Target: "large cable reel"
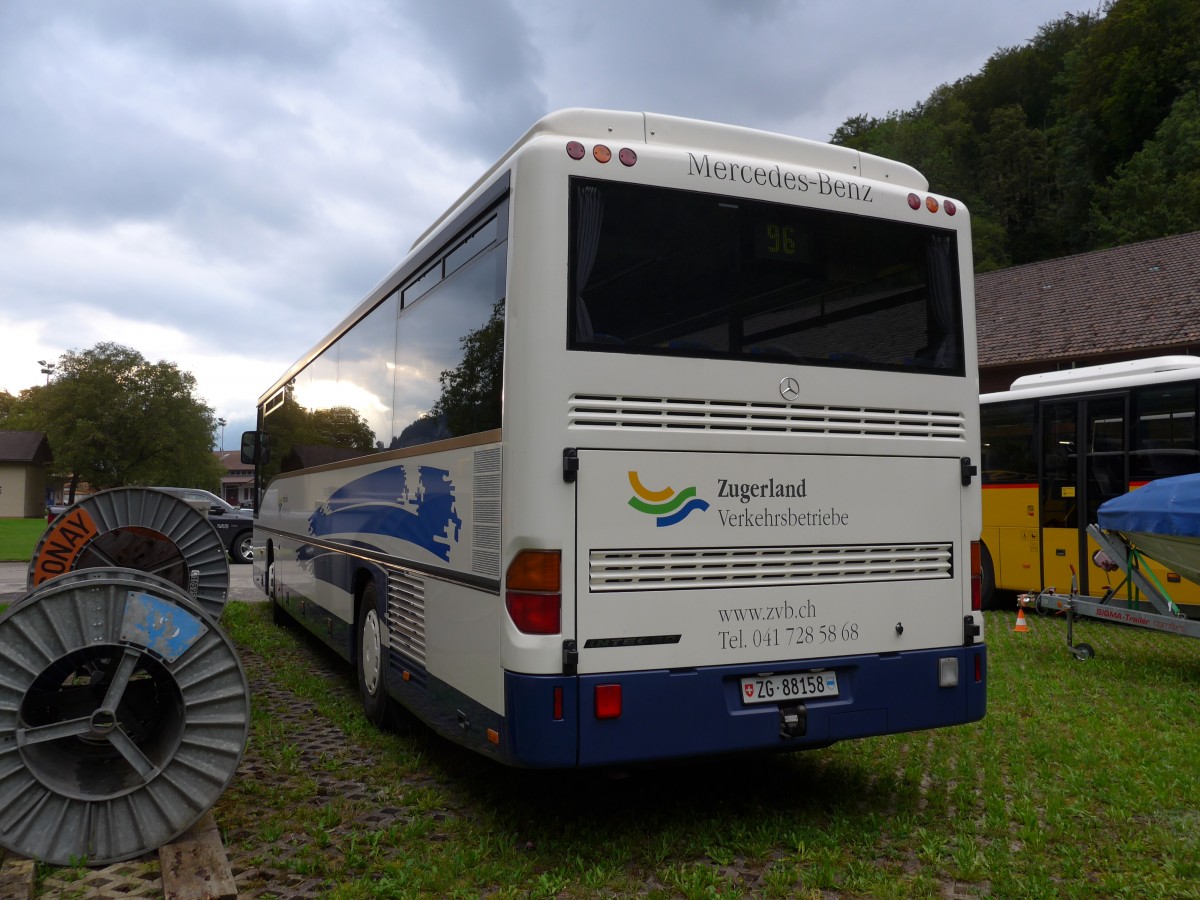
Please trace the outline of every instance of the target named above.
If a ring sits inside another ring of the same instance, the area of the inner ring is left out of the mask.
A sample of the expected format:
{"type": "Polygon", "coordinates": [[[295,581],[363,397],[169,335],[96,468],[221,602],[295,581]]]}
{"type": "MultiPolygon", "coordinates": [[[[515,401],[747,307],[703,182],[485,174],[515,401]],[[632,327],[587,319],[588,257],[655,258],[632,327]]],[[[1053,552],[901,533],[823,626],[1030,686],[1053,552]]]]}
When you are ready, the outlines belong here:
{"type": "Polygon", "coordinates": [[[194,595],[204,609],[218,619],[225,602],[230,578],[225,548],[219,535],[203,514],[178,497],[148,488],[115,488],[78,501],[56,517],[37,544],[28,569],[27,584],[30,591],[60,575],[80,569],[111,567],[136,569],[155,575],[194,595]]]}
{"type": "Polygon", "coordinates": [[[104,864],[138,856],[172,841],[193,825],[216,803],[235,775],[248,737],[250,710],[248,684],[234,646],[196,599],[163,578],[129,568],[76,570],[50,580],[0,615],[0,782],[0,844],[27,857],[57,864],[104,864]]]}

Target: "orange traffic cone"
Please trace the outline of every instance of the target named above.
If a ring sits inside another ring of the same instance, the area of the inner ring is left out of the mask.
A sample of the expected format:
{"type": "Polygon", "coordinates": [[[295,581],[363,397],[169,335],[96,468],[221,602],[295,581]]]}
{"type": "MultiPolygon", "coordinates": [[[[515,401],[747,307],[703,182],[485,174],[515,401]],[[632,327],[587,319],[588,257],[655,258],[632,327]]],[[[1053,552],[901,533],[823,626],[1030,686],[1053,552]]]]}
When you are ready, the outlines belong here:
{"type": "Polygon", "coordinates": [[[1023,607],[1018,607],[1018,614],[1014,630],[1014,632],[1026,632],[1029,630],[1025,620],[1024,609],[1023,607]]]}

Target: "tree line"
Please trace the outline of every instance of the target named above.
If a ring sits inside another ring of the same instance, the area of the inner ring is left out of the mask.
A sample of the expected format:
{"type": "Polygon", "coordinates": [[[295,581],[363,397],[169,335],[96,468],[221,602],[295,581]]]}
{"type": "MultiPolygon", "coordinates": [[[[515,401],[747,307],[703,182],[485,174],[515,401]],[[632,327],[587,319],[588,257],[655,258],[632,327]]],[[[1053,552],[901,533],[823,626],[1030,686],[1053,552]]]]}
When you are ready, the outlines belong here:
{"type": "Polygon", "coordinates": [[[835,143],[906,162],[922,172],[936,191],[964,200],[972,212],[975,265],[980,272],[1200,229],[1200,4],[1193,0],[1117,0],[1103,4],[1095,13],[1069,14],[1042,27],[1026,45],[997,50],[978,73],[936,88],[922,104],[878,118],[862,114],[847,118],[831,138],[835,143]]]}
{"type": "Polygon", "coordinates": [[[130,485],[164,485],[218,489],[223,469],[211,450],[217,424],[213,409],[195,396],[196,378],[168,361],[151,363],[135,350],[113,343],[101,343],[86,351],[69,351],[60,357],[47,384],[24,389],[17,396],[0,391],[0,430],[40,431],[46,433],[54,459],[49,472],[54,479],[70,480],[68,502],[73,500],[76,487],[82,482],[97,490],[130,485]]]}

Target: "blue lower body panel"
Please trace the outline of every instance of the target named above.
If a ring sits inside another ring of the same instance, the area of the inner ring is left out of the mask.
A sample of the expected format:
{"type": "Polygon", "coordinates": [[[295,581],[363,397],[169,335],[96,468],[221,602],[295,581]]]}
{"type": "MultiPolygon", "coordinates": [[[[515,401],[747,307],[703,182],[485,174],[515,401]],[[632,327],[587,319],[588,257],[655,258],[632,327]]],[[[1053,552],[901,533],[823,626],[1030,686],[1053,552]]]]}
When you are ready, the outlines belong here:
{"type": "Polygon", "coordinates": [[[763,671],[762,664],[578,676],[535,676],[505,673],[506,709],[501,755],[514,765],[537,767],[601,766],[755,751],[782,751],[821,747],[840,740],[962,724],[982,719],[986,710],[986,648],[983,644],[895,654],[820,659],[772,666],[775,673],[836,670],[840,695],[802,701],[802,725],[781,736],[781,707],[798,706],[789,702],[746,705],[741,700],[740,679],[763,671]],[[620,715],[603,719],[596,716],[597,687],[620,685],[620,715]],[[939,686],[939,672],[957,665],[956,685],[939,686]]]}

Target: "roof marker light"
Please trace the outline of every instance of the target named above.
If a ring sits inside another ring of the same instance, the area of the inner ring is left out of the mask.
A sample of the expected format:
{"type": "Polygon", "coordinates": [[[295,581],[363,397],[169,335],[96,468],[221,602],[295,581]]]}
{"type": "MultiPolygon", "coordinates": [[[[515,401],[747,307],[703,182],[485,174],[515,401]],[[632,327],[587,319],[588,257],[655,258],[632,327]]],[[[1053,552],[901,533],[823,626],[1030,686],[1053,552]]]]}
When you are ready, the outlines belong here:
{"type": "Polygon", "coordinates": [[[584,145],[577,141],[569,141],[566,146],[566,150],[569,157],[575,160],[581,160],[585,154],[585,150],[584,145]]]}
{"type": "Polygon", "coordinates": [[[921,203],[919,196],[914,193],[910,193],[908,196],[908,205],[914,210],[920,209],[921,203]]]}
{"type": "Polygon", "coordinates": [[[627,167],[631,167],[635,165],[637,161],[637,155],[632,149],[624,148],[619,151],[618,157],[621,163],[627,167]]]}
{"type": "Polygon", "coordinates": [[[944,210],[947,215],[952,216],[956,215],[957,209],[956,204],[951,200],[946,200],[944,203],[944,210]]]}
{"type": "Polygon", "coordinates": [[[593,155],[596,160],[602,164],[610,161],[612,157],[611,150],[606,146],[602,144],[597,144],[593,150],[593,155]]]}
{"type": "Polygon", "coordinates": [[[936,213],[939,208],[939,204],[935,197],[926,197],[925,204],[930,213],[936,213]]]}

